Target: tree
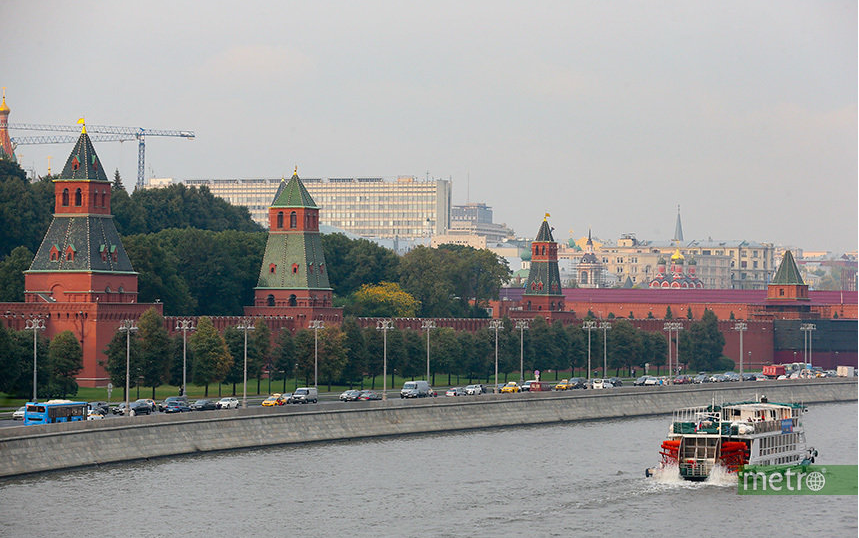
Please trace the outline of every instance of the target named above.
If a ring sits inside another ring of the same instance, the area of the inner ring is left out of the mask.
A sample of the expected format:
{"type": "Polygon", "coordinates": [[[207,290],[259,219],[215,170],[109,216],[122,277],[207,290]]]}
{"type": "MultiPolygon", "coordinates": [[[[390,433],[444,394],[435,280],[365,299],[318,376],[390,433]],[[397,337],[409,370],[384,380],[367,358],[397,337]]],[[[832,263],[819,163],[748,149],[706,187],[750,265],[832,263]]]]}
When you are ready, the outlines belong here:
{"type": "Polygon", "coordinates": [[[172,249],[167,248],[162,236],[154,233],[144,235],[135,235],[123,238],[123,245],[135,270],[139,273],[138,280],[139,302],[153,302],[157,300],[163,303],[166,315],[177,315],[196,312],[197,302],[190,292],[187,281],[179,275],[179,260],[172,249]]]}
{"type": "Polygon", "coordinates": [[[142,386],[152,386],[152,398],[155,399],[155,388],[166,382],[169,376],[171,346],[169,336],[164,326],[164,319],[153,306],[141,316],[139,322],[140,352],[140,373],[143,377],[142,386]]]}
{"type": "MultiPolygon", "coordinates": [[[[245,331],[233,326],[225,329],[223,336],[225,342],[233,359],[232,365],[224,379],[228,383],[232,384],[232,395],[236,396],[236,384],[244,382],[245,376],[245,331]]],[[[250,365],[256,353],[254,340],[248,333],[247,350],[247,355],[248,365],[250,365]]]]}
{"type": "Polygon", "coordinates": [[[354,317],[345,317],[341,329],[345,335],[345,344],[347,361],[342,373],[342,380],[352,388],[354,382],[359,382],[363,384],[363,374],[366,370],[367,358],[367,350],[363,332],[354,317]]]}
{"type": "Polygon", "coordinates": [[[17,246],[11,252],[4,260],[0,261],[0,302],[24,302],[24,273],[29,267],[33,260],[34,255],[26,246],[17,246]]]}
{"type": "Polygon", "coordinates": [[[249,356],[248,372],[250,376],[256,377],[258,386],[257,393],[260,393],[261,376],[264,368],[270,372],[272,362],[271,355],[271,331],[266,321],[262,318],[257,318],[254,325],[255,329],[252,336],[254,353],[252,357],[249,356]]]}
{"type": "Polygon", "coordinates": [[[122,182],[121,176],[117,167],[114,174],[114,179],[111,185],[111,194],[112,198],[118,191],[125,191],[125,188],[122,182]]]}
{"type": "Polygon", "coordinates": [[[117,330],[111,340],[103,351],[108,360],[103,364],[109,375],[111,383],[116,387],[122,387],[124,392],[126,384],[126,367],[127,355],[130,365],[129,388],[137,387],[138,375],[141,365],[141,357],[140,340],[137,332],[132,332],[129,340],[128,333],[117,330]]]}
{"type": "Polygon", "coordinates": [[[632,367],[640,363],[640,354],[642,347],[642,337],[640,333],[629,321],[620,319],[616,321],[608,335],[608,345],[607,349],[609,362],[610,367],[615,369],[626,368],[629,373],[632,367]]]}
{"type": "Polygon", "coordinates": [[[48,358],[50,370],[49,393],[53,396],[60,396],[64,399],[66,395],[76,395],[78,388],[75,377],[83,367],[82,350],[81,346],[74,334],[70,331],[63,331],[55,336],[49,345],[48,358]]]}
{"type": "Polygon", "coordinates": [[[332,381],[340,378],[348,360],[345,343],[345,335],[339,327],[328,326],[324,328],[319,334],[318,370],[320,378],[327,381],[328,391],[331,390],[332,381]]]}
{"type": "Polygon", "coordinates": [[[668,345],[668,341],[666,336],[660,333],[654,332],[647,332],[646,347],[642,350],[646,352],[642,354],[639,364],[643,367],[647,363],[658,368],[655,374],[659,375],[659,367],[666,364],[667,359],[668,345]]]}
{"type": "Polygon", "coordinates": [[[26,370],[20,355],[20,350],[13,339],[12,334],[8,331],[4,325],[0,324],[0,392],[9,393],[13,393],[17,386],[19,378],[25,375],[26,370]]]}
{"type": "Polygon", "coordinates": [[[273,366],[275,379],[283,380],[284,384],[283,392],[286,392],[286,380],[293,371],[296,363],[295,358],[295,352],[293,339],[291,331],[287,328],[282,328],[278,335],[274,355],[274,362],[273,366]]]}
{"type": "Polygon", "coordinates": [[[350,296],[345,307],[345,313],[360,317],[415,317],[420,306],[417,300],[411,295],[405,292],[398,284],[390,282],[382,282],[378,284],[364,284],[350,296]]]}
{"type": "Polygon", "coordinates": [[[351,294],[366,284],[377,284],[384,281],[395,282],[399,279],[399,266],[400,258],[392,251],[366,239],[350,239],[340,233],[322,235],[322,242],[324,255],[328,269],[329,282],[335,294],[340,297],[345,297],[351,294]]]}
{"type": "Polygon", "coordinates": [[[215,382],[219,382],[225,378],[233,363],[233,359],[222,336],[217,332],[209,316],[204,316],[199,319],[196,331],[191,337],[190,342],[194,357],[193,368],[193,383],[200,385],[205,385],[205,396],[208,397],[208,385],[215,382]]]}
{"type": "Polygon", "coordinates": [[[694,370],[706,370],[710,371],[719,368],[725,343],[725,339],[718,327],[718,320],[713,311],[707,309],[702,316],[701,320],[692,324],[689,328],[689,341],[687,355],[690,368],[694,370]]]}
{"type": "Polygon", "coordinates": [[[665,315],[664,319],[666,320],[670,320],[673,319],[673,316],[670,305],[668,306],[667,306],[665,315]]]}

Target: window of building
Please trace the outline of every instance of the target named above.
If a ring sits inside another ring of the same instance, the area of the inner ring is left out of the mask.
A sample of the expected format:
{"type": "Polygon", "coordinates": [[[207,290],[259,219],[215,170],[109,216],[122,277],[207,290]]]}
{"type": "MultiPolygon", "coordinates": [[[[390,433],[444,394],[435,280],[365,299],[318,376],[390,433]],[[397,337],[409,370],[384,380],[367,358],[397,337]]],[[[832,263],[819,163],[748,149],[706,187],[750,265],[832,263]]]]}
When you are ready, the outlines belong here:
{"type": "Polygon", "coordinates": [[[62,193],[62,206],[66,206],[65,207],[69,206],[69,189],[65,188],[62,193]]]}
{"type": "Polygon", "coordinates": [[[278,212],[277,217],[277,222],[276,226],[278,229],[282,229],[284,224],[284,218],[282,210],[281,212],[278,212]]]}
{"type": "Polygon", "coordinates": [[[80,188],[77,188],[75,192],[75,206],[80,207],[82,204],[82,192],[80,188]]]}
{"type": "Polygon", "coordinates": [[[290,228],[296,228],[297,226],[297,214],[294,210],[290,215],[290,228]]]}
{"type": "Polygon", "coordinates": [[[297,274],[298,270],[298,264],[294,263],[292,266],[292,272],[293,274],[297,274]]]}
{"type": "Polygon", "coordinates": [[[269,268],[269,272],[272,274],[276,273],[276,264],[272,263],[271,263],[269,268]]]}
{"type": "Polygon", "coordinates": [[[275,306],[275,299],[273,295],[271,294],[270,293],[267,297],[267,306],[275,306]]]}

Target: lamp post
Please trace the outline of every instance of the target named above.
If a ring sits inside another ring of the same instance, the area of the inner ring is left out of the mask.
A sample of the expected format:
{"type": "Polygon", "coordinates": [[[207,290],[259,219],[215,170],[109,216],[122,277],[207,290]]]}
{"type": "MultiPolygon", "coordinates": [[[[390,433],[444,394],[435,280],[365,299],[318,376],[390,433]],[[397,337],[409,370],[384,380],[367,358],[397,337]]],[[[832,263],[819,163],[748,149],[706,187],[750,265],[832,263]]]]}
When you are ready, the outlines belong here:
{"type": "Polygon", "coordinates": [[[607,331],[612,328],[611,323],[607,321],[604,321],[599,323],[599,329],[603,330],[604,334],[604,347],[603,345],[604,353],[604,359],[603,378],[607,377],[607,331]]]}
{"type": "Polygon", "coordinates": [[[737,322],[733,327],[733,329],[739,332],[740,341],[739,341],[740,373],[740,381],[743,382],[743,334],[747,329],[747,324],[744,322],[737,322]]]}
{"type": "Polygon", "coordinates": [[[387,400],[387,381],[386,377],[387,369],[387,332],[393,328],[391,320],[379,320],[377,323],[377,330],[382,331],[383,335],[383,390],[382,399],[387,400]]]}
{"type": "Polygon", "coordinates": [[[44,321],[42,318],[34,318],[25,322],[25,330],[33,330],[34,337],[33,342],[33,354],[34,358],[33,375],[33,403],[37,402],[37,337],[38,331],[42,331],[46,329],[44,321]]]}
{"type": "Polygon", "coordinates": [[[529,320],[516,320],[515,327],[520,330],[520,385],[524,383],[524,330],[529,329],[529,320]]]}
{"type": "Polygon", "coordinates": [[[186,361],[187,355],[186,351],[187,345],[187,332],[195,330],[194,324],[192,320],[178,320],[176,328],[177,331],[181,330],[183,334],[183,371],[181,392],[180,395],[187,396],[186,391],[186,361]]]}
{"type": "Polygon", "coordinates": [[[683,326],[681,322],[666,322],[664,325],[663,330],[667,331],[669,335],[668,349],[669,383],[673,383],[674,371],[671,360],[672,356],[671,350],[672,339],[671,332],[676,332],[677,340],[674,359],[677,365],[679,365],[679,331],[683,329],[683,326]]]}
{"type": "Polygon", "coordinates": [[[587,376],[588,386],[590,386],[591,376],[591,331],[597,328],[597,322],[592,320],[588,320],[583,322],[582,328],[588,332],[588,367],[587,376]]]}
{"type": "Polygon", "coordinates": [[[242,406],[245,410],[247,407],[247,332],[250,330],[255,330],[253,323],[251,318],[246,317],[242,318],[236,328],[244,332],[244,355],[243,378],[243,397],[242,406]]]}
{"type": "Polygon", "coordinates": [[[812,364],[811,353],[812,343],[811,331],[816,330],[816,325],[812,323],[804,323],[800,325],[799,330],[804,332],[804,363],[808,369],[812,364]]]}
{"type": "Polygon", "coordinates": [[[125,415],[130,417],[130,339],[130,335],[138,330],[134,323],[134,320],[126,319],[121,324],[118,330],[126,333],[127,337],[126,377],[125,398],[125,415]]]}
{"type": "Polygon", "coordinates": [[[311,320],[309,323],[309,328],[314,330],[314,387],[318,389],[318,329],[324,329],[324,320],[311,320]]]}
{"type": "Polygon", "coordinates": [[[423,320],[420,328],[427,331],[427,371],[426,380],[429,384],[430,378],[430,330],[436,328],[436,324],[434,320],[423,320]]]}
{"type": "Polygon", "coordinates": [[[503,329],[503,321],[499,319],[495,319],[490,321],[489,328],[495,331],[495,380],[493,393],[498,393],[498,331],[503,329]]]}

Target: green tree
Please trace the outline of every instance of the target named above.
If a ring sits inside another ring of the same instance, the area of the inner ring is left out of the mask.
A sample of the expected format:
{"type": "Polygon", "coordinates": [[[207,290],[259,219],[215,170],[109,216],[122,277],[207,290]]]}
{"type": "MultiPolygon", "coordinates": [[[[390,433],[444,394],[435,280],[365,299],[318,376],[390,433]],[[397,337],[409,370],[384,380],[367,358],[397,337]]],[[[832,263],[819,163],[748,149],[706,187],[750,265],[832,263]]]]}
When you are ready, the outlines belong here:
{"type": "Polygon", "coordinates": [[[333,381],[341,377],[348,361],[345,335],[339,327],[328,326],[319,332],[318,370],[320,379],[327,381],[329,393],[333,381]]]}
{"type": "Polygon", "coordinates": [[[68,395],[76,395],[78,388],[75,377],[83,367],[83,355],[81,346],[77,339],[71,331],[63,331],[55,336],[49,344],[48,357],[50,372],[49,393],[54,396],[60,396],[64,398],[68,395]]]}
{"type": "Polygon", "coordinates": [[[673,319],[673,316],[670,305],[668,306],[667,306],[665,315],[664,319],[669,320],[673,319]]]}
{"type": "Polygon", "coordinates": [[[155,399],[155,389],[167,381],[169,376],[171,344],[169,336],[164,326],[164,319],[153,306],[143,314],[139,321],[140,353],[140,373],[143,377],[142,385],[152,387],[152,398],[155,399]]]}
{"type": "MultiPolygon", "coordinates": [[[[238,329],[235,325],[225,329],[223,336],[225,342],[233,359],[231,367],[224,379],[225,383],[232,384],[232,395],[236,396],[236,384],[244,382],[245,376],[245,331],[238,329]]],[[[250,333],[248,334],[247,343],[247,355],[248,365],[251,364],[256,353],[254,341],[250,333]]]]}
{"type": "Polygon", "coordinates": [[[264,369],[270,371],[272,363],[271,350],[271,331],[266,321],[262,318],[257,318],[254,325],[255,329],[253,333],[254,351],[253,358],[249,357],[249,376],[257,378],[257,393],[260,394],[261,377],[264,369]]]}
{"type": "Polygon", "coordinates": [[[113,197],[117,191],[125,191],[125,188],[122,182],[121,176],[117,167],[114,174],[114,179],[111,185],[111,196],[113,197]]]}
{"type": "Polygon", "coordinates": [[[643,348],[647,351],[642,356],[639,363],[642,367],[647,363],[656,367],[656,375],[659,375],[659,368],[667,363],[668,341],[666,336],[660,333],[654,332],[647,332],[646,348],[643,348]]]}
{"type": "Polygon", "coordinates": [[[0,392],[13,393],[17,387],[18,380],[25,375],[26,370],[20,355],[20,350],[16,344],[9,330],[2,324],[0,324],[0,392]]]}
{"type": "Polygon", "coordinates": [[[629,321],[620,319],[616,321],[608,335],[608,345],[607,350],[608,354],[609,366],[615,369],[618,376],[620,368],[626,368],[628,372],[641,361],[640,355],[642,350],[642,334],[629,321]]]}
{"type": "Polygon", "coordinates": [[[274,353],[274,362],[273,366],[274,372],[274,378],[278,380],[283,380],[283,392],[286,392],[286,380],[294,371],[296,363],[294,341],[291,331],[286,328],[282,328],[279,332],[274,353]]]}
{"type": "Polygon", "coordinates": [[[0,262],[0,302],[24,302],[24,273],[29,267],[32,262],[34,255],[26,246],[18,246],[12,250],[10,254],[0,262]]]}
{"type": "Polygon", "coordinates": [[[208,387],[210,383],[219,382],[225,378],[233,363],[233,359],[222,336],[218,332],[209,316],[204,316],[199,319],[196,331],[190,339],[190,344],[193,351],[194,360],[193,365],[193,380],[195,384],[205,385],[205,396],[208,397],[208,387]]]}
{"type": "Polygon", "coordinates": [[[151,302],[159,301],[163,303],[166,315],[177,315],[196,312],[197,301],[191,294],[186,280],[178,274],[179,260],[173,251],[165,247],[162,236],[155,234],[135,235],[123,238],[123,244],[134,268],[138,273],[138,290],[140,302],[151,302]]]}
{"type": "MultiPolygon", "coordinates": [[[[704,370],[711,371],[719,368],[725,343],[725,339],[718,326],[718,320],[713,311],[707,309],[702,316],[701,320],[692,324],[689,328],[689,341],[688,350],[684,353],[688,359],[689,367],[695,370],[704,370]]],[[[681,360],[685,360],[683,354],[681,354],[681,360]]]]}
{"type": "Polygon", "coordinates": [[[350,239],[340,233],[322,235],[323,250],[328,270],[329,283],[338,297],[345,297],[351,294],[366,284],[377,284],[381,282],[396,282],[399,277],[399,266],[400,258],[394,252],[366,239],[350,239]]]}
{"type": "Polygon", "coordinates": [[[347,362],[343,370],[343,380],[351,389],[354,383],[358,382],[363,386],[363,374],[366,370],[367,358],[367,349],[363,331],[357,323],[354,317],[345,317],[341,328],[345,335],[345,343],[347,362]]]}
{"type": "Polygon", "coordinates": [[[129,387],[134,389],[137,385],[142,364],[140,339],[137,332],[132,332],[129,340],[128,333],[117,330],[111,340],[103,351],[107,358],[103,365],[108,373],[111,382],[115,387],[123,389],[123,399],[126,382],[126,361],[130,363],[129,387]]]}

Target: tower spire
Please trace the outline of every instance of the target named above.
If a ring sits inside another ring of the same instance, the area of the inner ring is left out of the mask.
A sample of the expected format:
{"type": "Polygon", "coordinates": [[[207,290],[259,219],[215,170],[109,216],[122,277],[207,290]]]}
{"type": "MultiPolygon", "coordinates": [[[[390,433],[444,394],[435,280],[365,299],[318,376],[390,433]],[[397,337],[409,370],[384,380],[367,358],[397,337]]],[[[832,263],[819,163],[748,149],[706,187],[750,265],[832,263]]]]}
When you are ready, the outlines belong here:
{"type": "Polygon", "coordinates": [[[677,208],[677,216],[675,228],[674,236],[672,240],[676,242],[684,242],[682,227],[681,222],[680,210],[680,206],[678,203],[677,208]]]}

